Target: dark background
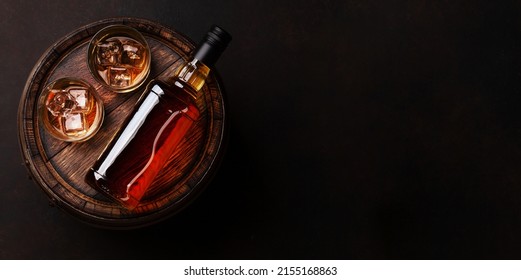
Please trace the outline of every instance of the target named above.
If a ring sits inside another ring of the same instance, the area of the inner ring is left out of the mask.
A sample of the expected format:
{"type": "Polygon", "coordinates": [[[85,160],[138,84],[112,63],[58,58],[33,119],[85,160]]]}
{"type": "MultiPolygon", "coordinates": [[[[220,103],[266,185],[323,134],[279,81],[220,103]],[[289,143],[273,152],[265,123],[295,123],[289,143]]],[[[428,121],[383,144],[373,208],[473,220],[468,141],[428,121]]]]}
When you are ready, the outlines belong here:
{"type": "Polygon", "coordinates": [[[1,109],[0,214],[0,259],[414,259],[521,259],[521,117],[518,113],[521,102],[521,1],[349,1],[34,1],[2,0],[0,4],[1,109]],[[234,35],[234,40],[216,66],[226,86],[232,129],[228,152],[214,181],[199,199],[178,215],[153,227],[127,232],[101,230],[83,224],[58,209],[49,207],[44,193],[29,179],[21,158],[17,136],[17,107],[27,77],[40,56],[57,40],[85,24],[114,16],[132,16],[153,20],[175,29],[197,41],[212,23],[220,24],[234,35]]]}

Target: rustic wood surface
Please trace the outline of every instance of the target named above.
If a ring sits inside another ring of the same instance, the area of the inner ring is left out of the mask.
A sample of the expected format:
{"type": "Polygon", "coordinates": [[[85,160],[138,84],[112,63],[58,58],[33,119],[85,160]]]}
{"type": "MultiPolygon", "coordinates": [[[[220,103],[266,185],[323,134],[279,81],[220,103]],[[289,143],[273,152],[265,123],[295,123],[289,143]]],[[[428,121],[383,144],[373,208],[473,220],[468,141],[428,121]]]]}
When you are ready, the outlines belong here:
{"type": "Polygon", "coordinates": [[[34,68],[26,84],[19,109],[19,134],[26,165],[35,180],[50,197],[51,202],[83,220],[94,225],[118,228],[138,227],[153,223],[172,215],[186,205],[204,186],[212,175],[220,155],[224,133],[224,107],[221,89],[215,75],[209,77],[197,101],[201,114],[200,118],[191,129],[145,196],[141,204],[134,211],[128,211],[108,199],[84,182],[85,175],[132,109],[142,92],[144,86],[130,93],[115,93],[110,91],[95,80],[89,71],[87,61],[87,50],[90,39],[100,29],[111,24],[125,24],[135,28],[143,34],[151,48],[152,61],[150,74],[147,80],[164,78],[172,74],[173,70],[189,57],[193,44],[183,35],[156,23],[134,18],[120,18],[100,21],[76,30],[48,49],[34,68]],[[63,77],[72,77],[84,79],[94,87],[102,99],[105,107],[105,116],[101,129],[93,138],[81,143],[68,143],[56,139],[46,132],[38,117],[37,110],[38,97],[44,87],[50,82],[63,77]]]}

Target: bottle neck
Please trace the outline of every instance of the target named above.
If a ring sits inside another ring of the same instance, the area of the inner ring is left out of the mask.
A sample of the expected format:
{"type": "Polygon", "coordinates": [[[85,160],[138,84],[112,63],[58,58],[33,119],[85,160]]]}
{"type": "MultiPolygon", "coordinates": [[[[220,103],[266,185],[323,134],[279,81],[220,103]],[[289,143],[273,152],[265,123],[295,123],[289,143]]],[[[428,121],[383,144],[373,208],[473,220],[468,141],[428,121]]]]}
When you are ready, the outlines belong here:
{"type": "Polygon", "coordinates": [[[197,59],[193,59],[192,61],[187,62],[182,66],[178,70],[174,77],[176,81],[177,80],[182,82],[190,87],[197,92],[203,87],[204,83],[210,72],[210,68],[197,59]]]}

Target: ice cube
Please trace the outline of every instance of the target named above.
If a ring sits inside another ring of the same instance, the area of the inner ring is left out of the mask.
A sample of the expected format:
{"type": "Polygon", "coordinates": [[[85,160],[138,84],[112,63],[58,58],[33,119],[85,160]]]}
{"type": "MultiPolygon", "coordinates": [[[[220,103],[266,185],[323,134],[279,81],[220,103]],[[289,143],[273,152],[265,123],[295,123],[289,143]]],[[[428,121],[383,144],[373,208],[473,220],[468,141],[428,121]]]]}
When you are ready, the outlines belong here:
{"type": "Polygon", "coordinates": [[[50,95],[51,98],[47,100],[46,106],[50,113],[54,116],[64,116],[68,114],[76,108],[76,103],[73,97],[66,91],[58,91],[54,92],[54,96],[50,95]]]}
{"type": "Polygon", "coordinates": [[[121,44],[119,40],[111,38],[112,40],[101,41],[97,44],[98,50],[96,58],[96,63],[100,66],[104,67],[105,66],[114,65],[120,63],[121,51],[121,44]]]}
{"type": "Polygon", "coordinates": [[[86,131],[88,127],[86,127],[87,123],[85,120],[85,115],[81,113],[71,113],[61,118],[62,120],[62,125],[63,131],[64,133],[69,135],[74,134],[76,134],[80,132],[86,131]]]}
{"type": "Polygon", "coordinates": [[[61,114],[62,106],[59,104],[55,102],[52,101],[45,105],[50,113],[54,116],[59,116],[61,114]]]}
{"type": "Polygon", "coordinates": [[[123,67],[109,67],[108,72],[108,76],[109,84],[112,86],[121,87],[125,87],[130,85],[132,81],[132,76],[130,70],[130,69],[123,67]]]}
{"type": "Polygon", "coordinates": [[[67,91],[72,97],[76,103],[76,107],[74,111],[76,112],[80,112],[87,113],[90,111],[90,103],[91,103],[89,99],[91,98],[89,94],[87,89],[83,88],[71,88],[67,91]]]}
{"type": "Polygon", "coordinates": [[[144,46],[136,41],[132,40],[127,40],[122,42],[122,50],[123,48],[121,59],[121,65],[127,65],[133,67],[141,68],[144,66],[145,50],[146,50],[144,46]]]}

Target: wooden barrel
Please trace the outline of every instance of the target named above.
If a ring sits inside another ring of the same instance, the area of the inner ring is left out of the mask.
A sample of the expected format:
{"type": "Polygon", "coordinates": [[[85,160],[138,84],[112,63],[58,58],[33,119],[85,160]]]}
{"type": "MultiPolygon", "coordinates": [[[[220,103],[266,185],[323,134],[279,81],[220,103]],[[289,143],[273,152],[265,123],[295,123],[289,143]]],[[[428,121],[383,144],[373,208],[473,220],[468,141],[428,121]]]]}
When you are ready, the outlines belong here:
{"type": "Polygon", "coordinates": [[[148,80],[170,76],[180,64],[188,59],[194,47],[192,41],[180,33],[154,22],[133,18],[117,18],[99,21],[78,29],[60,40],[47,50],[35,66],[26,83],[19,106],[18,119],[19,137],[23,158],[32,178],[50,198],[51,203],[73,215],[83,221],[96,226],[123,229],[141,227],[160,221],[178,212],[197,196],[213,176],[222,156],[226,126],[225,121],[225,107],[222,88],[215,72],[211,73],[196,102],[202,115],[188,133],[145,195],[140,205],[133,211],[126,210],[86,184],[84,180],[87,171],[94,163],[114,134],[120,127],[143,91],[144,86],[130,93],[114,93],[96,81],[89,71],[87,61],[87,49],[90,40],[95,33],[106,26],[114,24],[123,24],[134,28],[141,32],[149,44],[152,58],[151,70],[148,80]],[[47,84],[59,78],[70,77],[83,79],[92,85],[102,99],[105,107],[105,118],[101,128],[93,138],[81,143],[69,143],[58,140],[50,136],[41,123],[37,112],[38,98],[47,84]]]}

